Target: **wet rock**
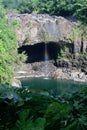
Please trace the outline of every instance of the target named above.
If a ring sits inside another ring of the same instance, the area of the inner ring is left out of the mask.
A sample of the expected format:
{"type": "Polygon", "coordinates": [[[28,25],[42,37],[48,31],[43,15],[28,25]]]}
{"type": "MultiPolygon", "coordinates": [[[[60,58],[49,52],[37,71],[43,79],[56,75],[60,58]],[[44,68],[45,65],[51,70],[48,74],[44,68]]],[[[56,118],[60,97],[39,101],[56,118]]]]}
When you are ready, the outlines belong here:
{"type": "Polygon", "coordinates": [[[56,72],[54,71],[58,68],[55,66],[54,66],[53,62],[48,62],[50,61],[46,62],[37,62],[30,64],[23,64],[22,67],[20,65],[17,70],[17,67],[15,73],[15,78],[19,78],[17,79],[28,77],[42,77],[49,76],[50,77],[51,76],[53,72],[56,72]]]}
{"type": "Polygon", "coordinates": [[[12,84],[13,87],[18,87],[18,88],[22,87],[21,81],[15,78],[14,77],[12,84]]]}
{"type": "Polygon", "coordinates": [[[58,78],[62,79],[71,80],[82,82],[86,82],[87,80],[87,75],[86,77],[85,73],[81,72],[80,70],[76,71],[77,70],[72,70],[64,68],[60,68],[56,70],[52,76],[54,78],[58,79],[58,78]]]}

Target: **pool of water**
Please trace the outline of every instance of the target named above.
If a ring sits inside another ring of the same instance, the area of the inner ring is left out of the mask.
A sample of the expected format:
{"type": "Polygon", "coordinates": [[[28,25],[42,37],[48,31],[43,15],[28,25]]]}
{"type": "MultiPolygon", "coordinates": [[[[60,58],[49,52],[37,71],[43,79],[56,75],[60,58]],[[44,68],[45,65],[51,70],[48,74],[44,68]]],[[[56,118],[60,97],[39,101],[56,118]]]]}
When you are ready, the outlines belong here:
{"type": "Polygon", "coordinates": [[[58,80],[51,78],[28,78],[24,79],[21,79],[22,85],[24,88],[28,88],[32,91],[34,92],[38,92],[48,94],[45,92],[49,92],[48,93],[55,96],[56,95],[62,95],[67,93],[70,94],[77,91],[77,92],[84,87],[86,87],[87,85],[87,83],[82,83],[73,81],[65,80],[58,80]]]}

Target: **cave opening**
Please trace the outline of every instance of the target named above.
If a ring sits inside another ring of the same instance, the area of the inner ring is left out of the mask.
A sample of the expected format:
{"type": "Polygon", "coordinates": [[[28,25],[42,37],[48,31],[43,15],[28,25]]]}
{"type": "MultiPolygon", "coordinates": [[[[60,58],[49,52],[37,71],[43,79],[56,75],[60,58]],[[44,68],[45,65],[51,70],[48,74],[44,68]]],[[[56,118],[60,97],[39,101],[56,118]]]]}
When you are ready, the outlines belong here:
{"type": "Polygon", "coordinates": [[[18,52],[19,54],[23,52],[27,55],[27,60],[24,62],[29,63],[31,63],[45,61],[45,46],[47,47],[47,53],[46,51],[47,54],[46,55],[48,55],[48,62],[50,60],[54,60],[55,63],[58,56],[58,54],[59,56],[61,52],[60,47],[61,46],[57,43],[52,42],[46,43],[42,42],[44,43],[39,43],[32,45],[24,45],[18,48],[18,52]]]}
{"type": "Polygon", "coordinates": [[[74,51],[74,44],[69,43],[61,41],[57,42],[59,43],[55,42],[50,42],[46,43],[44,42],[31,45],[24,45],[18,48],[18,52],[19,54],[23,52],[27,55],[27,61],[26,59],[25,63],[29,63],[40,62],[47,60],[48,61],[53,60],[55,65],[56,65],[57,61],[57,60],[60,56],[62,60],[63,55],[65,57],[70,57],[68,56],[73,55],[74,51]]]}

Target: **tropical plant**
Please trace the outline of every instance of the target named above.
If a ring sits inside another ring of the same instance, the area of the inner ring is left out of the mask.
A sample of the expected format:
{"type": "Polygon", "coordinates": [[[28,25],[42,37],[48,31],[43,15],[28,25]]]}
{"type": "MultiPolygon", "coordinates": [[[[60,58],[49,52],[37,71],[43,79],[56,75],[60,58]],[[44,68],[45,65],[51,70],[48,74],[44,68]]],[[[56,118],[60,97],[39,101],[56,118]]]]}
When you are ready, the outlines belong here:
{"type": "Polygon", "coordinates": [[[72,129],[79,130],[86,130],[87,128],[87,87],[86,89],[83,85],[83,91],[82,88],[79,92],[75,92],[72,94],[60,96],[56,99],[50,96],[46,96],[41,94],[35,93],[30,92],[28,88],[19,88],[21,89],[11,87],[11,88],[5,85],[4,86],[0,86],[0,120],[1,118],[0,125],[0,130],[26,130],[50,130],[74,130],[72,129]]]}
{"type": "Polygon", "coordinates": [[[8,25],[8,19],[5,14],[5,12],[2,6],[0,8],[2,11],[0,13],[0,82],[1,84],[5,84],[5,83],[9,84],[11,83],[13,70],[12,67],[13,69],[13,65],[16,59],[17,49],[16,39],[16,35],[12,27],[8,25]]]}

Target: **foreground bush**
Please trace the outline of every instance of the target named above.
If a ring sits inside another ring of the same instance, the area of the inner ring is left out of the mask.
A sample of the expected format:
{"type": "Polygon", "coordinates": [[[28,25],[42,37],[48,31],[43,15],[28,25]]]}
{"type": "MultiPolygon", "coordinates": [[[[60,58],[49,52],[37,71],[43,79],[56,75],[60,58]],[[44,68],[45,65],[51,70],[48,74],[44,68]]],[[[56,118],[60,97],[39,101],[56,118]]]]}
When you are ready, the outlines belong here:
{"type": "Polygon", "coordinates": [[[86,88],[70,95],[62,96],[58,96],[56,99],[52,97],[52,95],[49,96],[43,95],[39,93],[31,92],[27,89],[19,88],[21,89],[13,88],[8,88],[8,86],[0,87],[0,130],[74,130],[86,130],[87,128],[87,92],[86,88]]]}

